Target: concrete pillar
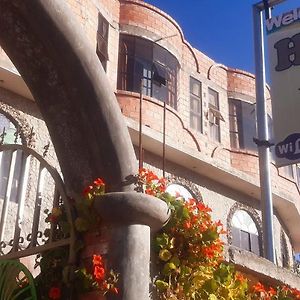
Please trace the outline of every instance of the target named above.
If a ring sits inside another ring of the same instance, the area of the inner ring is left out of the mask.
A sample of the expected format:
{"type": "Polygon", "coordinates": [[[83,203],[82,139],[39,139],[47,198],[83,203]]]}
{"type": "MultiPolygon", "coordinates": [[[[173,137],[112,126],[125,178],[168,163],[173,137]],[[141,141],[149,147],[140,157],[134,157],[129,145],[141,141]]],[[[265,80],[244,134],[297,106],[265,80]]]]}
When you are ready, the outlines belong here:
{"type": "Polygon", "coordinates": [[[103,196],[99,197],[95,201],[95,208],[101,216],[104,223],[110,228],[110,236],[108,240],[108,250],[107,254],[109,265],[121,275],[119,281],[120,293],[118,296],[112,295],[106,297],[110,300],[114,299],[131,300],[149,300],[150,268],[150,234],[160,229],[167,221],[169,217],[168,212],[168,207],[166,203],[152,196],[134,192],[120,192],[118,193],[109,193],[103,196]]]}

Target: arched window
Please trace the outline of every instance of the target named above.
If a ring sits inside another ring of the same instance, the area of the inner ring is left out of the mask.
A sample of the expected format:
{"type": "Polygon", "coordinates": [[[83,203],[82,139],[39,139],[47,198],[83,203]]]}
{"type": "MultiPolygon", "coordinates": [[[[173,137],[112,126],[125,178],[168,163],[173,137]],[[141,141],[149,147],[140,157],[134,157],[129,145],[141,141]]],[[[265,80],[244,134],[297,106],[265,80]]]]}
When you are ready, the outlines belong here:
{"type": "MultiPolygon", "coordinates": [[[[11,151],[4,151],[0,153],[0,199],[4,200],[7,196],[10,201],[15,202],[17,201],[18,185],[20,180],[20,176],[22,163],[22,152],[23,151],[19,150],[14,153],[11,151]]],[[[4,115],[0,113],[0,132],[2,136],[4,144],[22,144],[20,136],[17,130],[15,125],[4,115]]]]}
{"type": "Polygon", "coordinates": [[[162,47],[153,42],[143,38],[124,34],[120,34],[119,51],[118,81],[117,85],[118,89],[140,93],[141,89],[141,81],[142,79],[142,91],[144,95],[150,96],[166,103],[177,110],[177,75],[179,64],[177,60],[172,54],[162,47]]]}
{"type": "Polygon", "coordinates": [[[171,184],[167,187],[166,192],[167,192],[171,195],[175,197],[181,197],[185,200],[187,201],[188,199],[195,198],[189,191],[187,188],[181,185],[177,184],[171,184]]]}
{"type": "Polygon", "coordinates": [[[258,230],[256,225],[251,216],[244,210],[237,210],[234,214],[231,221],[232,243],[235,246],[254,253],[261,256],[261,247],[260,243],[258,230]]]}

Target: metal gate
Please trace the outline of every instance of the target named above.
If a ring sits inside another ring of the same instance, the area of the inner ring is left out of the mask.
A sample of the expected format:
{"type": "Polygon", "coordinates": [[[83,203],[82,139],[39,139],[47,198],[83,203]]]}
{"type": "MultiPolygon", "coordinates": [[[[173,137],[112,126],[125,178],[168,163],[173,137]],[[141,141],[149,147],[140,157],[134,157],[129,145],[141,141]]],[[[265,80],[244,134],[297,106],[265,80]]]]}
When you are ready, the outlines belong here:
{"type": "Polygon", "coordinates": [[[62,246],[69,246],[70,250],[69,262],[72,264],[75,257],[73,244],[75,240],[75,236],[72,218],[71,206],[66,195],[63,182],[57,170],[50,166],[46,160],[32,149],[22,145],[13,144],[15,145],[0,145],[0,260],[5,259],[17,259],[23,257],[37,254],[47,250],[62,246]],[[63,203],[70,229],[70,235],[58,238],[53,235],[54,228],[52,223],[46,222],[46,215],[45,211],[50,211],[63,203]],[[46,228],[50,234],[46,236],[45,233],[46,228]]]}

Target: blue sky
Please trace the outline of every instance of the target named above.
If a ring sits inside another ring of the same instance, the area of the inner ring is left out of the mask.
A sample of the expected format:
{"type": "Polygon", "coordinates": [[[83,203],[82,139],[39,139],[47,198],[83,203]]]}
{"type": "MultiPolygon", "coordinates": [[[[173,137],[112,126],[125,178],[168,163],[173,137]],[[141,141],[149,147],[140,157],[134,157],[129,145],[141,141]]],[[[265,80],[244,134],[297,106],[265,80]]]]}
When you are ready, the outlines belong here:
{"type": "MultiPolygon", "coordinates": [[[[173,17],[182,28],[186,38],[191,45],[203,52],[217,62],[222,63],[228,66],[245,70],[254,73],[253,44],[252,21],[252,4],[259,2],[252,0],[184,0],[144,0],[158,7],[173,17]]],[[[295,8],[300,7],[300,0],[288,0],[274,8],[273,15],[295,8]]]]}

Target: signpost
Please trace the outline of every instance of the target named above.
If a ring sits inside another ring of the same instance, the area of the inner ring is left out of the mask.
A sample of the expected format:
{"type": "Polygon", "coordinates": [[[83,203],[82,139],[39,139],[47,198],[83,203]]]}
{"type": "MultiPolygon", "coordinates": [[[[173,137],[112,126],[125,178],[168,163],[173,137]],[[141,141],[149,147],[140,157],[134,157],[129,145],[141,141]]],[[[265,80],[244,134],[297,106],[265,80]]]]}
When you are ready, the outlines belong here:
{"type": "Polygon", "coordinates": [[[300,162],[300,124],[299,120],[300,104],[300,12],[300,8],[296,8],[290,11],[274,17],[266,21],[266,29],[268,36],[268,40],[270,65],[272,105],[275,143],[275,158],[277,167],[283,166],[300,162]]]}
{"type": "Polygon", "coordinates": [[[285,1],[285,0],[265,0],[253,5],[254,44],[255,56],[256,93],[256,101],[257,125],[258,137],[257,141],[259,158],[260,178],[261,196],[261,205],[263,224],[263,241],[264,257],[275,263],[274,235],[273,230],[273,207],[271,186],[270,163],[270,153],[269,148],[270,146],[268,130],[268,124],[266,104],[265,93],[266,78],[265,77],[265,62],[263,24],[263,12],[266,11],[266,17],[270,19],[270,7],[274,6],[285,1]]]}

